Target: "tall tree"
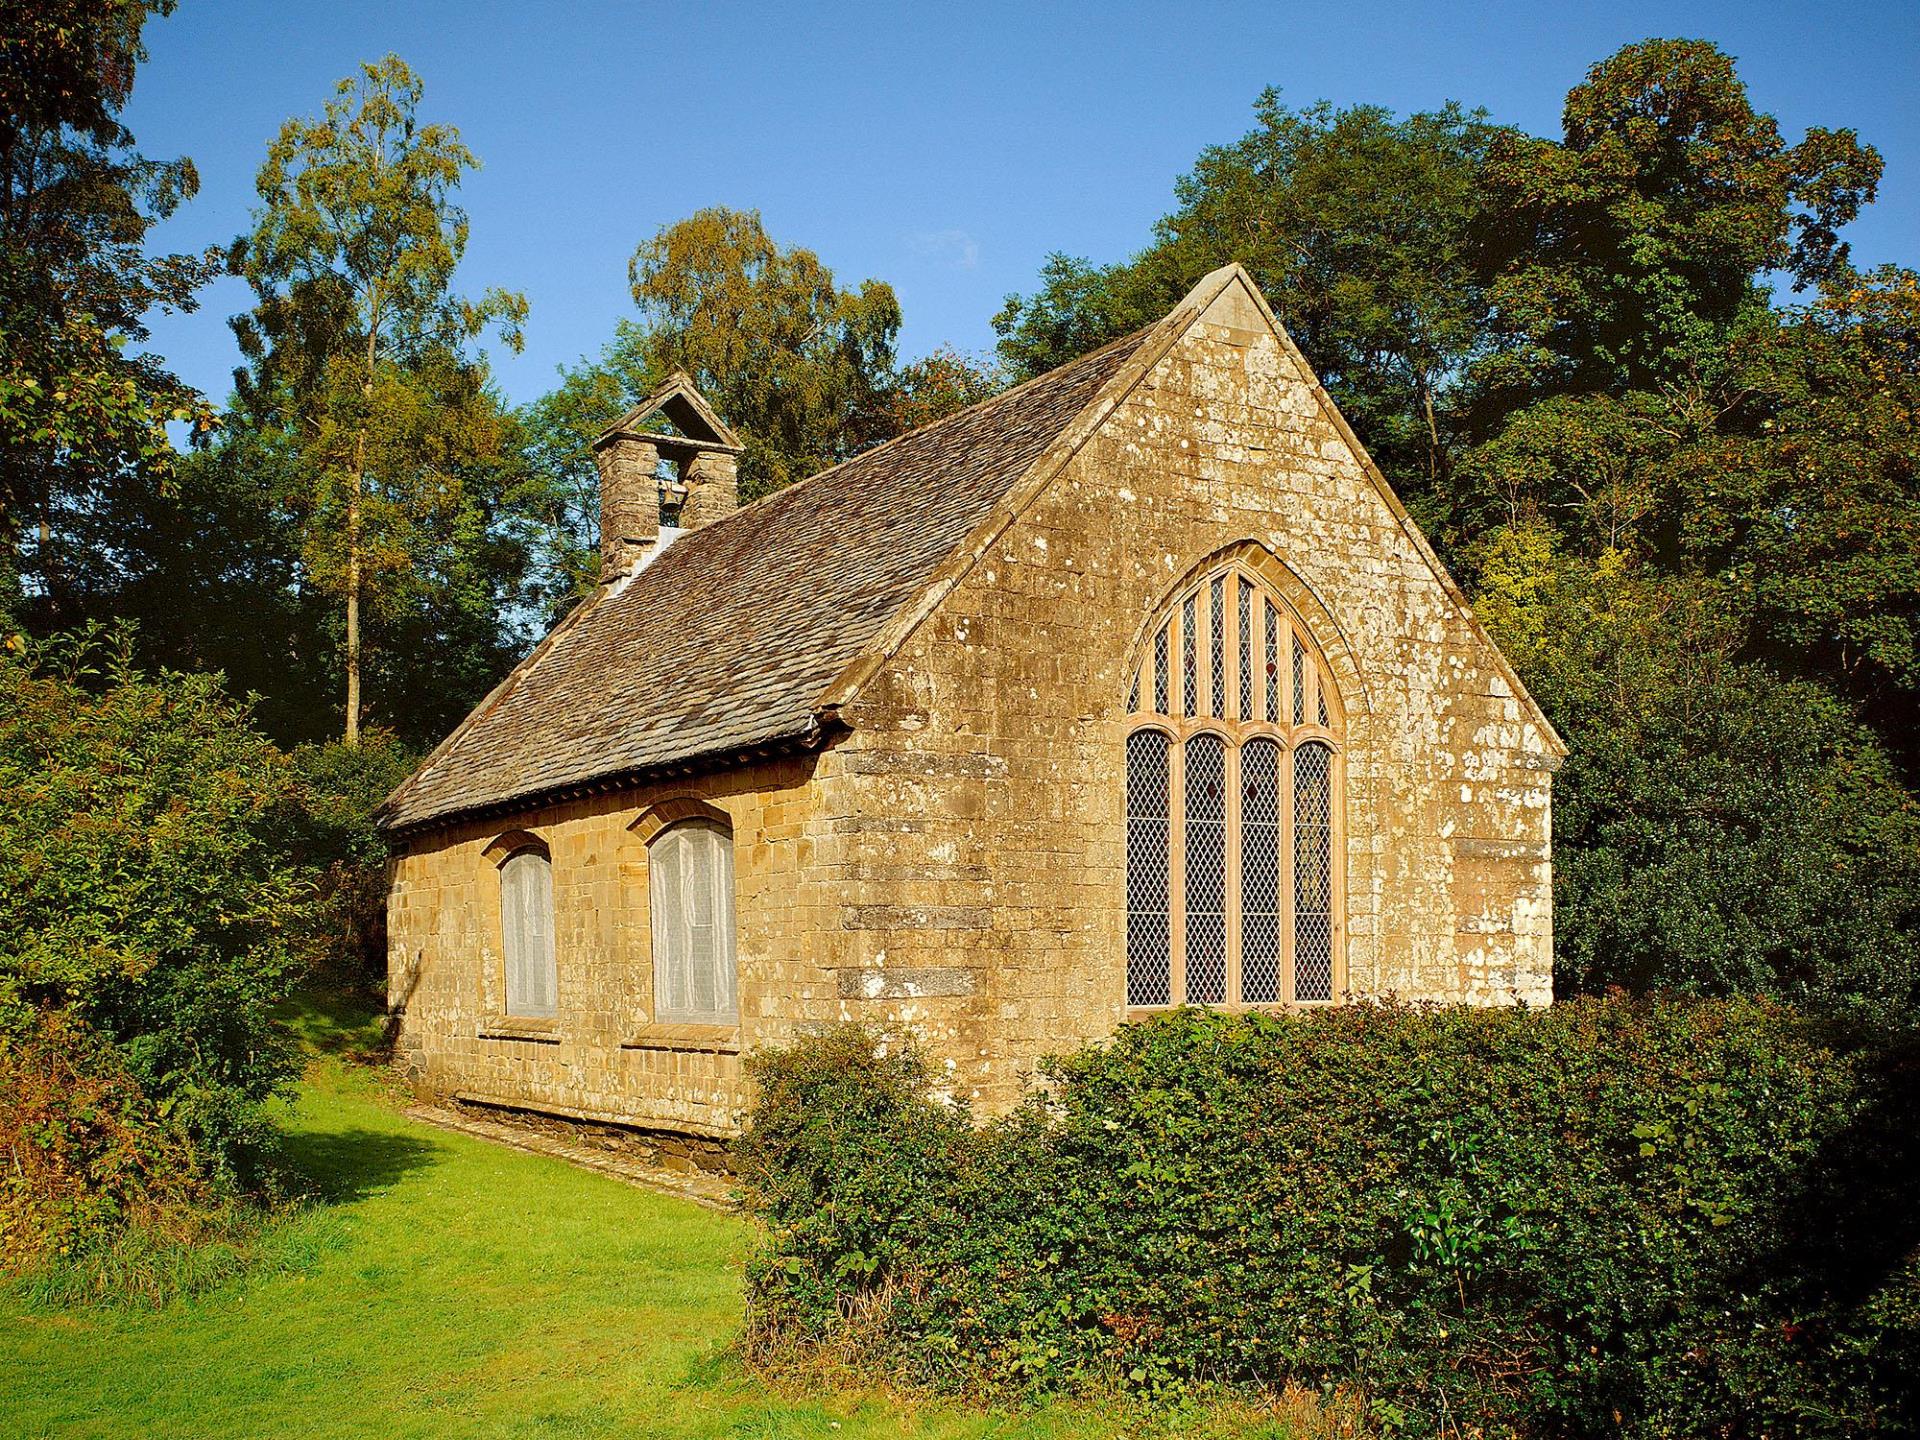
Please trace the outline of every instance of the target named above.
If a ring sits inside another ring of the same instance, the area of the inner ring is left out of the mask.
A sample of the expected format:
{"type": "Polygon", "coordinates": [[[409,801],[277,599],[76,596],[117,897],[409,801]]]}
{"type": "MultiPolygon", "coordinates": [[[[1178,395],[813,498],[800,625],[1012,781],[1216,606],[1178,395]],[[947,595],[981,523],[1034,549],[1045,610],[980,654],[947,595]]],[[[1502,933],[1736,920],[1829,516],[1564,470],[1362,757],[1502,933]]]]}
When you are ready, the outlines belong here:
{"type": "Polygon", "coordinates": [[[1486,304],[1473,276],[1472,231],[1478,207],[1478,175],[1499,130],[1484,115],[1455,106],[1400,118],[1377,106],[1287,108],[1272,89],[1257,101],[1255,127],[1234,143],[1208,147],[1176,185],[1177,209],[1156,224],[1153,244],[1127,261],[1101,269],[1060,254],[1049,258],[1034,296],[1012,296],[995,320],[1004,360],[1020,375],[1036,374],[1160,317],[1203,273],[1235,259],[1247,266],[1321,377],[1396,481],[1415,493],[1437,486],[1451,466],[1451,394],[1477,347],[1486,304]]]}
{"type": "Polygon", "coordinates": [[[761,495],[845,457],[865,439],[866,422],[893,367],[902,313],[891,287],[871,278],[853,289],[842,288],[814,251],[778,245],[767,234],[758,214],[713,207],[666,227],[635,250],[629,268],[645,365],[655,375],[685,369],[743,438],[742,493],[761,495]]]}
{"type": "Polygon", "coordinates": [[[1810,129],[1797,144],[1787,145],[1774,118],[1755,109],[1730,57],[1706,41],[1654,39],[1625,47],[1594,67],[1567,97],[1560,141],[1504,132],[1493,142],[1482,177],[1484,198],[1479,259],[1501,345],[1479,376],[1498,413],[1537,395],[1645,388],[1681,374],[1721,340],[1744,313],[1766,303],[1763,281],[1780,271],[1799,289],[1844,274],[1848,249],[1836,232],[1873,199],[1883,163],[1851,130],[1810,129]]]}
{"type": "Polygon", "coordinates": [[[288,121],[272,145],[257,182],[261,200],[252,232],[235,246],[234,263],[260,297],[254,312],[235,323],[253,372],[239,377],[241,405],[255,423],[278,424],[294,434],[306,468],[306,568],[310,578],[343,602],[346,740],[356,741],[362,722],[364,603],[409,574],[425,535],[459,521],[462,471],[498,464],[502,448],[497,405],[467,347],[490,327],[517,350],[527,306],[520,295],[492,289],[475,302],[454,295],[451,280],[467,244],[468,220],[453,198],[462,176],[478,164],[452,126],[419,123],[422,83],[398,56],[390,55],[340,83],[322,118],[288,121]]]}
{"type": "Polygon", "coordinates": [[[522,413],[529,444],[529,475],[513,499],[539,528],[541,599],[550,613],[563,608],[596,575],[597,479],[590,443],[604,428],[676,370],[686,370],[746,445],[741,467],[742,495],[753,499],[916,426],[931,422],[995,393],[1005,381],[1000,371],[945,349],[903,366],[893,351],[901,316],[891,288],[875,280],[844,290],[816,253],[772,240],[756,213],[711,208],[665,227],[635,251],[630,272],[640,317],[622,321],[600,355],[562,370],[559,384],[522,413]]]}
{"type": "Polygon", "coordinates": [[[142,35],[148,18],[171,13],[173,0],[39,0],[6,7],[0,18],[0,592],[26,588],[29,610],[51,626],[72,621],[93,589],[111,580],[113,539],[98,523],[99,509],[124,491],[164,484],[172,454],[164,427],[170,418],[210,423],[204,402],[152,356],[130,350],[148,337],[140,318],[154,307],[192,308],[195,290],[218,269],[218,254],[148,256],[144,243],[149,230],[194,194],[199,181],[190,160],[153,161],[139,154],[120,117],[145,54],[142,35]]]}

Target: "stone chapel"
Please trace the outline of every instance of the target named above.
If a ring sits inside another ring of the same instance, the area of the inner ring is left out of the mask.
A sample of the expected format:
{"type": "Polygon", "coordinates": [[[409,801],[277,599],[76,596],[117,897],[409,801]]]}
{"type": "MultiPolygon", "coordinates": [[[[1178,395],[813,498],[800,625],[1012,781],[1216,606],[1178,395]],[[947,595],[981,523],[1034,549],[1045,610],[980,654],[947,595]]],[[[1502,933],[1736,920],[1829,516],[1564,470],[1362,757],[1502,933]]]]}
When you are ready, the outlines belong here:
{"type": "Polygon", "coordinates": [[[1166,1006],[1307,1007],[1380,996],[1492,1005],[1551,1002],[1550,787],[1565,748],[1241,267],[1211,273],[1163,320],[1081,359],[743,507],[736,498],[737,437],[680,375],[600,437],[603,580],[388,799],[390,990],[403,1056],[431,1086],[474,1101],[724,1139],[745,1107],[742,1055],[843,1019],[866,1019],[919,1036],[956,1094],[991,1112],[1013,1103],[1037,1062],[1166,1006]]]}

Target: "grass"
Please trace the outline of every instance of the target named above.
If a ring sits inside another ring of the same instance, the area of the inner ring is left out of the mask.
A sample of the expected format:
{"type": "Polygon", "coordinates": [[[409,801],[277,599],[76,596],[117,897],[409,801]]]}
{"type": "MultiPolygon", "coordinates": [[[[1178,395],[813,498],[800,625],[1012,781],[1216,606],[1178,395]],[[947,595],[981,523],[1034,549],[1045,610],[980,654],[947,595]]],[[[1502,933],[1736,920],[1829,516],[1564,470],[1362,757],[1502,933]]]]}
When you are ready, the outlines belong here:
{"type": "MultiPolygon", "coordinates": [[[[416,1124],[397,1112],[376,1076],[339,1058],[366,1037],[349,1016],[309,1013],[307,1042],[322,1052],[283,1121],[292,1160],[316,1185],[320,1200],[273,1229],[249,1272],[167,1307],[51,1309],[0,1296],[0,1435],[11,1437],[473,1437],[998,1437],[1005,1440],[1056,1440],[1133,1433],[1125,1417],[1074,1406],[1000,1415],[870,1393],[780,1394],[745,1369],[731,1351],[741,1312],[739,1267],[746,1222],[543,1159],[416,1124]]],[[[1209,1415],[1180,1426],[1204,1434],[1293,1435],[1283,1419],[1209,1415]]]]}

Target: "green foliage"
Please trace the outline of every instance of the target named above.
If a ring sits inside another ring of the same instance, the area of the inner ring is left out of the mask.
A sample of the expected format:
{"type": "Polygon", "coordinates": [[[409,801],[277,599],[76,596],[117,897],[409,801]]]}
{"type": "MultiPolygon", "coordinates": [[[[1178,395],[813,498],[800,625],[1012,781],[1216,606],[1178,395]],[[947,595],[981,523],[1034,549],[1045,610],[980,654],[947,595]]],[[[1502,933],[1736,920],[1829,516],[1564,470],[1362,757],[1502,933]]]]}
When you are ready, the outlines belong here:
{"type": "Polygon", "coordinates": [[[1045,1093],[983,1130],[934,1097],[926,1065],[843,1031],[758,1059],[760,1096],[742,1144],[743,1198],[767,1229],[749,1264],[750,1339],[826,1343],[889,1376],[942,1388],[1043,1391],[1106,1383],[1174,1395],[1198,1382],[1356,1388],[1383,1431],[1592,1435],[1910,1433],[1920,1420],[1911,1376],[1920,1357],[1920,1237],[1901,1198],[1919,1176],[1920,1090],[1911,1042],[1846,1033],[1762,1004],[1607,999],[1530,1012],[1346,1007],[1290,1016],[1172,1013],[1051,1065],[1045,1093]]]}
{"type": "Polygon", "coordinates": [[[18,639],[0,662],[0,788],[9,798],[0,819],[0,948],[0,1030],[20,1032],[41,1012],[62,1012],[111,1043],[128,1074],[168,1126],[195,1147],[210,1178],[226,1183],[251,1183],[270,1132],[262,1107],[294,1074],[294,1059],[266,1013],[304,964],[314,906],[312,877],[287,854],[299,797],[290,767],[209,676],[143,675],[131,669],[124,648],[84,637],[20,650],[18,639]]]}
{"type": "Polygon", "coordinates": [[[355,746],[336,742],[298,746],[289,756],[299,786],[300,826],[293,854],[319,876],[319,943],[313,958],[320,975],[349,994],[363,993],[384,982],[387,964],[385,912],[388,884],[388,844],[376,824],[375,811],[419,763],[420,754],[386,731],[366,732],[355,746]]]}
{"type": "Polygon", "coordinates": [[[192,308],[194,292],[218,269],[216,255],[148,255],[145,236],[198,189],[190,160],[156,161],[141,156],[118,117],[129,99],[148,17],[172,12],[172,0],[37,0],[7,7],[0,19],[0,591],[31,594],[35,620],[51,626],[71,621],[104,535],[98,511],[124,493],[151,490],[164,481],[172,455],[163,426],[170,418],[209,424],[204,403],[151,356],[128,350],[148,337],[141,318],[154,307],[192,308]]]}
{"type": "Polygon", "coordinates": [[[1454,442],[1451,396],[1476,349],[1486,307],[1475,282],[1472,230],[1478,216],[1480,171],[1498,129],[1481,114],[1455,106],[1398,119],[1378,106],[1287,108],[1270,89],[1256,104],[1256,126],[1237,142],[1207,148],[1175,187],[1179,207],[1156,225],[1154,244],[1128,261],[1101,269],[1062,255],[1050,256],[1033,297],[1011,297],[995,320],[1005,361],[1022,378],[1041,372],[1161,317],[1200,276],[1232,259],[1245,263],[1320,376],[1395,481],[1414,491],[1426,490],[1447,471],[1454,442]]]}
{"type": "Polygon", "coordinates": [[[1851,131],[1810,130],[1798,145],[1786,145],[1772,117],[1755,111],[1729,56],[1707,41],[1654,39],[1627,46],[1595,66],[1565,100],[1563,140],[1557,142],[1506,132],[1495,139],[1479,178],[1485,205],[1479,261],[1502,344],[1479,376],[1481,385],[1551,394],[1639,388],[1680,374],[1760,300],[1759,281],[1768,271],[1783,270],[1801,287],[1845,274],[1847,249],[1835,233],[1873,198],[1883,164],[1851,131]]]}
{"type": "Polygon", "coordinates": [[[1621,986],[1708,994],[1771,993],[1823,1008],[1858,1005],[1880,1013],[1904,1013],[1920,995],[1920,811],[1882,744],[1828,691],[1737,656],[1742,631],[1722,596],[1701,583],[1681,583],[1608,551],[1596,565],[1568,555],[1549,526],[1537,523],[1497,529],[1473,552],[1479,613],[1561,727],[1573,750],[1554,787],[1556,993],[1564,995],[1621,986]]]}
{"type": "Polygon", "coordinates": [[[898,364],[893,350],[901,316],[891,288],[869,279],[856,290],[842,288],[814,251],[781,245],[766,233],[757,213],[714,207],[665,227],[636,250],[630,269],[639,320],[622,320],[599,356],[562,370],[559,385],[522,412],[529,466],[511,501],[528,520],[536,567],[533,590],[550,615],[562,612],[597,575],[598,480],[591,441],[678,370],[685,370],[747,447],[739,465],[743,499],[751,499],[838,462],[857,451],[958,411],[996,392],[1005,382],[999,371],[944,349],[910,364],[898,364]]]}
{"type": "MultiPolygon", "coordinates": [[[[347,740],[357,739],[361,719],[362,605],[372,615],[377,649],[448,638],[487,675],[498,669],[501,631],[520,557],[498,510],[518,467],[515,426],[468,346],[492,326],[517,350],[528,307],[520,295],[491,290],[475,302],[452,294],[452,277],[467,245],[468,221],[453,199],[459,181],[477,162],[452,127],[417,121],[423,86],[399,57],[390,55],[340,83],[322,118],[288,121],[272,145],[257,182],[261,199],[252,233],[234,246],[233,263],[258,294],[258,306],[234,326],[252,371],[239,377],[242,427],[281,431],[294,463],[282,472],[292,483],[279,498],[299,519],[303,583],[342,601],[347,740]]],[[[475,675],[461,675],[453,694],[477,696],[475,675]]]]}
{"type": "MultiPolygon", "coordinates": [[[[1813,306],[1741,335],[1729,354],[1725,403],[1739,418],[1713,427],[1709,440],[1684,457],[1676,496],[1682,549],[1691,563],[1729,576],[1754,614],[1756,636],[1767,654],[1868,707],[1891,709],[1920,701],[1920,275],[1889,267],[1835,287],[1813,306]]],[[[1882,728],[1897,742],[1904,728],[1890,723],[1882,728]]]]}

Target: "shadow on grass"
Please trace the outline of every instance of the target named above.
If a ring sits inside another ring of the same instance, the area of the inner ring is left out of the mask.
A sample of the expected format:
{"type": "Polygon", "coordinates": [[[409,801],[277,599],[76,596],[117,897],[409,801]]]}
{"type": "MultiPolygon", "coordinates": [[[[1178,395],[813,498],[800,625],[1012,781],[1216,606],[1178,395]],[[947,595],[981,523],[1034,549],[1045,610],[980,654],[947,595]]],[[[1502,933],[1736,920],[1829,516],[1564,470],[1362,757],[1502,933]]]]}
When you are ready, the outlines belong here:
{"type": "Polygon", "coordinates": [[[391,1188],[410,1172],[433,1165],[445,1154],[444,1148],[429,1140],[360,1128],[333,1132],[287,1134],[282,1139],[282,1158],[293,1173],[307,1185],[316,1200],[337,1204],[367,1198],[391,1188]]]}
{"type": "Polygon", "coordinates": [[[381,1065],[391,1058],[393,1027],[379,998],[357,991],[337,991],[317,985],[302,989],[272,1008],[273,1019],[309,1055],[330,1055],[356,1064],[381,1065]]]}

